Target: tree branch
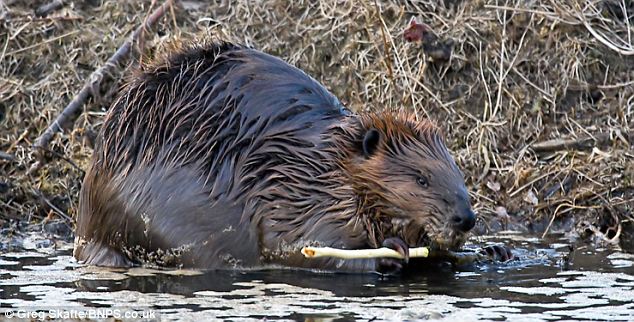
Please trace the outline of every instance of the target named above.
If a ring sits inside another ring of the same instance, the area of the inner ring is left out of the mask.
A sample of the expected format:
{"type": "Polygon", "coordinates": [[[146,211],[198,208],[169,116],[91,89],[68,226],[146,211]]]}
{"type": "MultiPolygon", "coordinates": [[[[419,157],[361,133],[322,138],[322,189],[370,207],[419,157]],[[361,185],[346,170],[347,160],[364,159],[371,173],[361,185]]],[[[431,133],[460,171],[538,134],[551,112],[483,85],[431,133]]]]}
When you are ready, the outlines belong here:
{"type": "Polygon", "coordinates": [[[173,3],[173,0],[167,0],[146,18],[143,24],[136,29],[133,33],[113,55],[107,60],[105,64],[90,75],[89,79],[80,91],[49,126],[40,137],[38,137],[33,145],[33,148],[40,150],[48,145],[56,133],[71,128],[75,121],[81,113],[83,105],[90,95],[93,89],[99,87],[104,75],[109,73],[130,54],[133,43],[139,41],[144,31],[155,25],[173,3]]]}

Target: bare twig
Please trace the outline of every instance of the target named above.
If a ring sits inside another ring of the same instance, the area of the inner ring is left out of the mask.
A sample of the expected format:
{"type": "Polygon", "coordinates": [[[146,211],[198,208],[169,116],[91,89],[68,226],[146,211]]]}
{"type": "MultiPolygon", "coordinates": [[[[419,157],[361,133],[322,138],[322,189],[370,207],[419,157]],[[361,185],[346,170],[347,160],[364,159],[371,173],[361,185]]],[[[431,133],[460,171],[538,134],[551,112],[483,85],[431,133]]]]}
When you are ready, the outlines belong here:
{"type": "Polygon", "coordinates": [[[626,47],[616,44],[612,41],[608,40],[608,38],[604,35],[598,31],[589,23],[584,19],[582,19],[582,23],[586,28],[596,39],[607,47],[622,55],[629,56],[634,54],[634,48],[630,47],[626,47]]]}
{"type": "Polygon", "coordinates": [[[0,160],[14,161],[15,160],[15,156],[11,154],[1,151],[0,152],[0,160]]]}
{"type": "Polygon", "coordinates": [[[36,16],[41,17],[43,17],[54,11],[61,9],[64,5],[64,0],[54,0],[50,2],[40,6],[35,11],[36,16]]]}
{"type": "Polygon", "coordinates": [[[381,19],[380,7],[377,1],[375,1],[377,19],[381,22],[381,31],[384,49],[387,57],[384,58],[384,61],[388,70],[388,75],[390,80],[394,83],[394,73],[391,64],[391,58],[390,60],[391,52],[390,50],[391,48],[388,44],[387,37],[385,31],[386,27],[381,19]]]}
{"type": "MultiPolygon", "coordinates": [[[[575,139],[555,139],[536,143],[532,145],[532,149],[536,152],[551,152],[563,150],[585,150],[593,148],[593,147],[607,144],[612,141],[612,136],[608,133],[600,133],[590,137],[586,137],[575,139]]],[[[626,132],[621,135],[626,138],[630,135],[626,132]]]]}
{"type": "MultiPolygon", "coordinates": [[[[80,172],[82,176],[84,175],[85,171],[82,169],[74,162],[70,159],[66,157],[62,154],[56,151],[49,149],[46,147],[42,147],[41,153],[45,151],[62,160],[67,162],[70,166],[80,172]]],[[[27,172],[29,174],[40,168],[42,166],[42,162],[41,161],[37,161],[37,162],[33,164],[32,169],[27,172]]]]}
{"type": "Polygon", "coordinates": [[[149,16],[148,16],[144,23],[135,30],[134,32],[115,53],[115,54],[108,59],[105,64],[90,75],[89,79],[81,90],[74,98],[64,109],[53,122],[36,141],[33,146],[35,149],[41,149],[49,144],[55,134],[70,127],[81,113],[81,108],[90,95],[94,88],[98,88],[104,76],[110,72],[130,54],[133,43],[138,42],[144,30],[148,29],[154,26],[172,4],[174,0],[167,0],[149,16]]]}
{"type": "Polygon", "coordinates": [[[84,19],[83,17],[77,16],[61,16],[41,17],[26,16],[22,17],[18,17],[6,20],[6,22],[14,23],[17,22],[42,22],[63,21],[83,21],[84,19]]]}
{"type": "Polygon", "coordinates": [[[71,221],[72,223],[72,218],[63,211],[57,207],[47,198],[45,196],[42,192],[38,190],[32,189],[32,194],[38,198],[43,202],[51,209],[55,212],[61,217],[63,218],[70,223],[71,221]]]}
{"type": "Polygon", "coordinates": [[[54,42],[60,39],[76,34],[80,32],[80,30],[75,30],[70,32],[69,32],[59,36],[48,39],[45,41],[41,42],[25,47],[6,53],[5,57],[6,56],[9,56],[17,54],[22,52],[27,51],[42,45],[49,43],[54,42]]]}
{"type": "MultiPolygon", "coordinates": [[[[631,43],[631,37],[629,37],[629,21],[626,19],[628,26],[628,40],[621,39],[617,34],[609,30],[612,28],[604,23],[605,19],[598,19],[602,22],[595,25],[588,20],[588,17],[595,17],[600,16],[600,11],[593,2],[587,2],[584,8],[580,8],[579,4],[577,4],[576,9],[568,10],[566,14],[567,18],[572,18],[577,21],[573,24],[582,24],[590,34],[598,41],[610,49],[622,55],[627,56],[634,55],[634,44],[631,43]],[[611,34],[607,35],[597,29],[602,29],[611,34]],[[587,14],[586,11],[595,11],[587,14]]],[[[550,2],[555,10],[562,12],[567,11],[562,9],[561,4],[551,0],[550,2]]]]}

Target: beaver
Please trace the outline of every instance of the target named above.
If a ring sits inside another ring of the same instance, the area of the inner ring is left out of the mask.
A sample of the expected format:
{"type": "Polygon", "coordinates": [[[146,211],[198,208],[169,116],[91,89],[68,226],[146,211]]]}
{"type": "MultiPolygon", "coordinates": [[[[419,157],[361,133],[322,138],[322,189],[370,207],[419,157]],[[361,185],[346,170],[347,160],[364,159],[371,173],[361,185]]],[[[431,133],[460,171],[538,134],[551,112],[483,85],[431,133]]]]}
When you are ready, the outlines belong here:
{"type": "Polygon", "coordinates": [[[303,246],[312,245],[351,249],[390,247],[407,256],[408,247],[427,246],[438,249],[458,249],[476,222],[462,173],[447,149],[440,129],[429,120],[417,121],[412,112],[380,112],[354,113],[311,76],[278,58],[241,44],[215,41],[201,44],[189,44],[141,67],[124,85],[105,117],[80,193],[74,253],[76,260],[91,265],[121,267],[144,264],[210,269],[226,269],[277,266],[351,272],[381,272],[399,270],[406,261],[396,259],[307,259],[299,252],[303,246]]]}

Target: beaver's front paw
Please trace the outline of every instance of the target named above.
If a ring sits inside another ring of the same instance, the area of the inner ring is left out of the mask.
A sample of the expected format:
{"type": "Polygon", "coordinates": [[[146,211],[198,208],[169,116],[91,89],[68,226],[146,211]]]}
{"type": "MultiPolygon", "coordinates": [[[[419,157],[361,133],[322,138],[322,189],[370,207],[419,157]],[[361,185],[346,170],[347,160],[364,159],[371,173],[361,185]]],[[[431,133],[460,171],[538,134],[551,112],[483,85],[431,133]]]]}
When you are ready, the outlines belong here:
{"type": "Polygon", "coordinates": [[[407,263],[409,260],[409,247],[402,239],[398,238],[388,238],[383,241],[382,246],[388,248],[392,249],[396,251],[403,256],[403,259],[387,258],[382,258],[378,260],[377,267],[377,271],[382,274],[393,274],[397,273],[401,271],[403,267],[403,263],[407,263]]]}
{"type": "Polygon", "coordinates": [[[487,246],[479,250],[479,253],[488,257],[493,261],[497,261],[504,262],[511,260],[515,258],[510,248],[504,245],[490,245],[492,246],[487,246]]]}

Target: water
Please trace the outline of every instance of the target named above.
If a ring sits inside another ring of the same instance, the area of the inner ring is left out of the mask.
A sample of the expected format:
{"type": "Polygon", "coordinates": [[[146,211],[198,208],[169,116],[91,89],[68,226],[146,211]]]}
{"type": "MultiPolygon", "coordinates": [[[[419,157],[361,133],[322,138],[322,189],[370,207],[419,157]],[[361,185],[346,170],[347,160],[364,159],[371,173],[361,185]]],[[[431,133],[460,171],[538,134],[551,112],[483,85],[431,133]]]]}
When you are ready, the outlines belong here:
{"type": "Polygon", "coordinates": [[[404,276],[385,278],[371,274],[331,274],[284,270],[236,272],[200,272],[184,270],[167,271],[139,268],[127,270],[111,270],[78,265],[71,256],[72,244],[58,242],[52,247],[43,247],[37,236],[25,244],[25,249],[0,255],[0,297],[3,314],[25,316],[25,312],[36,312],[30,317],[85,317],[78,314],[93,314],[87,317],[98,320],[106,315],[120,318],[133,317],[149,320],[259,320],[328,321],[362,320],[367,321],[438,320],[500,320],[523,321],[558,320],[634,320],[634,256],[612,248],[597,249],[581,244],[571,254],[566,239],[558,238],[542,241],[536,238],[509,233],[496,237],[479,237],[474,243],[503,242],[512,246],[520,259],[510,264],[483,265],[457,271],[448,267],[430,267],[404,276]]]}

